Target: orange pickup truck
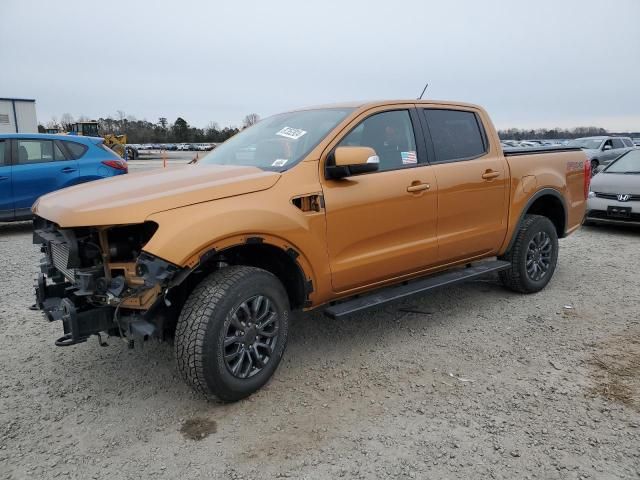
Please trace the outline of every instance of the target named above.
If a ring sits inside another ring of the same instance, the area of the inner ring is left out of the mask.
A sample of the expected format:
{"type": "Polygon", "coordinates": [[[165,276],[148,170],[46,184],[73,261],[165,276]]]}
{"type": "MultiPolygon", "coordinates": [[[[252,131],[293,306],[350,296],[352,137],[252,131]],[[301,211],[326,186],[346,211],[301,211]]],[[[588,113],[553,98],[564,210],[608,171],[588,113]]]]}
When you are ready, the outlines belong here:
{"type": "Polygon", "coordinates": [[[590,166],[582,150],[567,148],[503,151],[492,123],[482,107],[455,102],[423,101],[381,101],[308,108],[272,116],[228,140],[194,165],[133,174],[77,186],[44,196],[34,206],[34,239],[44,254],[36,289],[37,304],[49,320],[62,320],[64,335],[55,342],[61,346],[77,344],[102,331],[130,342],[173,337],[178,366],[186,381],[197,390],[230,402],[247,396],[267,382],[279,364],[286,345],[291,311],[324,308],[328,316],[338,317],[496,271],[506,288],[525,293],[537,292],[548,284],[557,265],[558,241],[581,226],[589,187],[590,166]]]}

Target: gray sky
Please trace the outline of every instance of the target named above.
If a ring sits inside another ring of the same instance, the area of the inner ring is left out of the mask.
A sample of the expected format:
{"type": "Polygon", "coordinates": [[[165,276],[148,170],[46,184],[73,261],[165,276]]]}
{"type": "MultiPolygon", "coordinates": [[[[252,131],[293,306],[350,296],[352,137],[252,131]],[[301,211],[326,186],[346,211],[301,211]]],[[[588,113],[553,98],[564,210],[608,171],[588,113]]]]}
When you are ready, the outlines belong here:
{"type": "Polygon", "coordinates": [[[117,110],[155,122],[164,115],[172,122],[180,115],[194,126],[204,127],[211,120],[223,125],[240,123],[245,114],[255,112],[264,117],[293,107],[349,100],[417,97],[426,81],[431,84],[424,98],[459,100],[481,104],[488,110],[498,127],[567,127],[593,125],[615,130],[640,130],[640,0],[558,0],[512,1],[491,0],[405,1],[316,1],[134,1],[80,2],[0,0],[0,66],[0,97],[36,98],[39,122],[66,112],[90,117],[115,116],[117,110]]]}

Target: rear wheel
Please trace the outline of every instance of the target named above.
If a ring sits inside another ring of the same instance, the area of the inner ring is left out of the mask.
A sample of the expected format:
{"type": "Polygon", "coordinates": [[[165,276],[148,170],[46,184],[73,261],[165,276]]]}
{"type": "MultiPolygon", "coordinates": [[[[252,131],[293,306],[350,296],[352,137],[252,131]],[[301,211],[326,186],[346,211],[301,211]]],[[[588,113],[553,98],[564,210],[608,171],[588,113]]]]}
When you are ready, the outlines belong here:
{"type": "Polygon", "coordinates": [[[254,267],[232,266],[216,272],[204,279],[190,295],[181,312],[176,331],[175,351],[179,369],[187,382],[200,392],[213,395],[224,401],[236,401],[251,395],[268,381],[278,366],[286,346],[290,313],[287,294],[279,280],[269,272],[254,267]]]}
{"type": "Polygon", "coordinates": [[[499,275],[503,285],[512,290],[523,293],[534,293],[540,291],[548,284],[556,268],[558,253],[558,239],[555,227],[547,217],[536,215],[526,215],[517,233],[516,238],[511,248],[501,259],[508,261],[512,264],[508,270],[501,271],[499,275]]]}

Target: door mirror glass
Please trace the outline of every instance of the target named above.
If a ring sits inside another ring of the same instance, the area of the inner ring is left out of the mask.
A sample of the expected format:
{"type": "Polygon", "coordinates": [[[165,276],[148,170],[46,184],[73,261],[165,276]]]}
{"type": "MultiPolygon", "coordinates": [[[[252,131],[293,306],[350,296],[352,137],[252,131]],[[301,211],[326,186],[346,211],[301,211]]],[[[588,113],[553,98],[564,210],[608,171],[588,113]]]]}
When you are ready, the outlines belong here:
{"type": "Polygon", "coordinates": [[[605,144],[603,147],[603,151],[611,150],[612,148],[613,147],[609,144],[605,144]]]}
{"type": "Polygon", "coordinates": [[[327,168],[327,178],[341,178],[359,174],[373,172],[379,170],[379,158],[373,148],[361,146],[344,146],[336,148],[330,156],[329,161],[330,165],[327,168]]]}

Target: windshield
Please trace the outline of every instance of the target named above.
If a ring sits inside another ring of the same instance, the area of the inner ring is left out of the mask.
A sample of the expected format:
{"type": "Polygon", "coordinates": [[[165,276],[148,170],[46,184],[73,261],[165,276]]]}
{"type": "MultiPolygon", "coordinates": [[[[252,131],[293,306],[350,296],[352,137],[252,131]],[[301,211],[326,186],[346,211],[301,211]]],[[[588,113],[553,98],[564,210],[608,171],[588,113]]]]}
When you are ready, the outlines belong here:
{"type": "Polygon", "coordinates": [[[280,114],[264,119],[255,125],[242,131],[219,146],[200,160],[197,164],[252,166],[267,170],[284,171],[303,159],[330,131],[354,109],[348,108],[337,108],[300,111],[280,114]]]}
{"type": "Polygon", "coordinates": [[[566,146],[588,149],[598,149],[602,143],[602,139],[579,138],[570,141],[566,146]]]}
{"type": "Polygon", "coordinates": [[[618,158],[615,162],[611,163],[603,172],[610,173],[629,173],[640,174],[640,150],[632,150],[618,158]]]}

